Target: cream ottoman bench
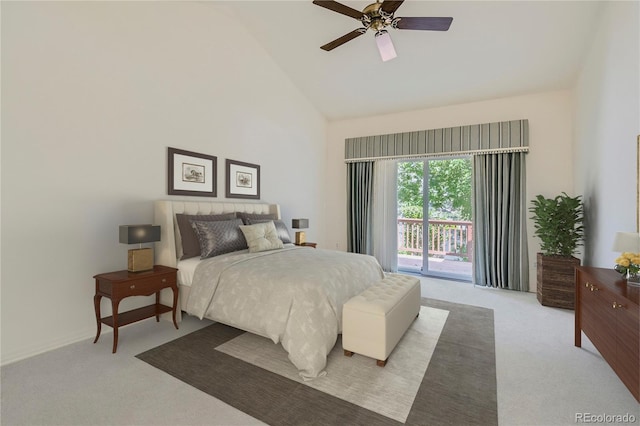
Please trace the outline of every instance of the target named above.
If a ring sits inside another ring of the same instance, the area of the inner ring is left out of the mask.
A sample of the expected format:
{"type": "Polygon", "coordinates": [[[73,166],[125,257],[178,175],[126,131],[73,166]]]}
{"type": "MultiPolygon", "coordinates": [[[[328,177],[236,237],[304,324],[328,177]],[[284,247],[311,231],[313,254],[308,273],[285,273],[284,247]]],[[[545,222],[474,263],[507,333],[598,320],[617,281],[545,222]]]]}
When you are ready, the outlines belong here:
{"type": "Polygon", "coordinates": [[[345,356],[351,356],[355,353],[376,359],[379,366],[384,367],[389,355],[419,313],[421,297],[419,278],[406,275],[396,274],[386,274],[385,278],[367,289],[359,295],[355,296],[345,303],[343,307],[343,327],[342,342],[345,356]]]}

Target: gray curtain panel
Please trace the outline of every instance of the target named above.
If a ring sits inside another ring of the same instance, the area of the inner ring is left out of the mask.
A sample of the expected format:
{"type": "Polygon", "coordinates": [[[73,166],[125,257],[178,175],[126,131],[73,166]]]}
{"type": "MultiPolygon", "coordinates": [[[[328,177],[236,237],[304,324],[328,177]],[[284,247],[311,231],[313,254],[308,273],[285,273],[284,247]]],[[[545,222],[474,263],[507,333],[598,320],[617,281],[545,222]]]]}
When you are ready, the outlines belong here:
{"type": "Polygon", "coordinates": [[[529,274],[526,223],[525,152],[475,155],[474,158],[474,227],[475,231],[474,242],[474,278],[477,285],[488,286],[523,291],[529,291],[529,274]]]}
{"type": "Polygon", "coordinates": [[[371,219],[372,214],[373,178],[374,162],[370,161],[368,162],[356,162],[347,164],[347,173],[348,221],[347,225],[348,229],[348,252],[364,254],[372,254],[371,234],[372,230],[371,219]]]}

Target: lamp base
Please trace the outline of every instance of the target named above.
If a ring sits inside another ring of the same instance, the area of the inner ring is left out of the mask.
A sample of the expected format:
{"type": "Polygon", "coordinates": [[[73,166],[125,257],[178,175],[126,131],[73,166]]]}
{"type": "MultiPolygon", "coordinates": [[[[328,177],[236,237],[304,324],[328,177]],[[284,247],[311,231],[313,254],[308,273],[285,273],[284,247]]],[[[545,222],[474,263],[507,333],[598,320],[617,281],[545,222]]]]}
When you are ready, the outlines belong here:
{"type": "Polygon", "coordinates": [[[154,257],[152,248],[142,248],[138,249],[130,249],[128,252],[128,266],[127,270],[130,272],[138,272],[145,271],[153,269],[154,265],[154,257]]]}
{"type": "Polygon", "coordinates": [[[297,231],[295,234],[295,243],[296,245],[300,245],[306,242],[306,236],[304,231],[297,231]]]}

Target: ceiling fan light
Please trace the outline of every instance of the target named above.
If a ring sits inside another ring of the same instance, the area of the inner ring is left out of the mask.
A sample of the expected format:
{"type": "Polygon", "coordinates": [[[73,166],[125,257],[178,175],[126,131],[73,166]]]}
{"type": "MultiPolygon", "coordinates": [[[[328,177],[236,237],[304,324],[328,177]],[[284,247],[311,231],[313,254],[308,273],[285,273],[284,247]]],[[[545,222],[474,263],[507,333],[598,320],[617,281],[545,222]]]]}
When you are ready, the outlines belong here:
{"type": "Polygon", "coordinates": [[[390,36],[387,31],[378,31],[375,35],[375,40],[382,60],[385,62],[392,59],[396,57],[397,55],[390,36]]]}

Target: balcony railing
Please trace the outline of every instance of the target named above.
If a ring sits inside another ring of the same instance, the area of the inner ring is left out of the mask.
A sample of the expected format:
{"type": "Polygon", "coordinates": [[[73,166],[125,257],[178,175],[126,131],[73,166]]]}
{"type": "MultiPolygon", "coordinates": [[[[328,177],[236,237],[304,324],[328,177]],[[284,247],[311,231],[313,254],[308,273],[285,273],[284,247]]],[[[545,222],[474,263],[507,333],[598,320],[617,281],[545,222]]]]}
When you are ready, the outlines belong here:
{"type": "MultiPolygon", "coordinates": [[[[466,260],[470,261],[472,259],[473,239],[473,227],[471,221],[430,220],[427,245],[429,257],[434,257],[457,256],[462,260],[466,260]]],[[[398,252],[401,254],[410,254],[416,256],[422,256],[424,246],[423,219],[416,219],[398,218],[398,252]]]]}

